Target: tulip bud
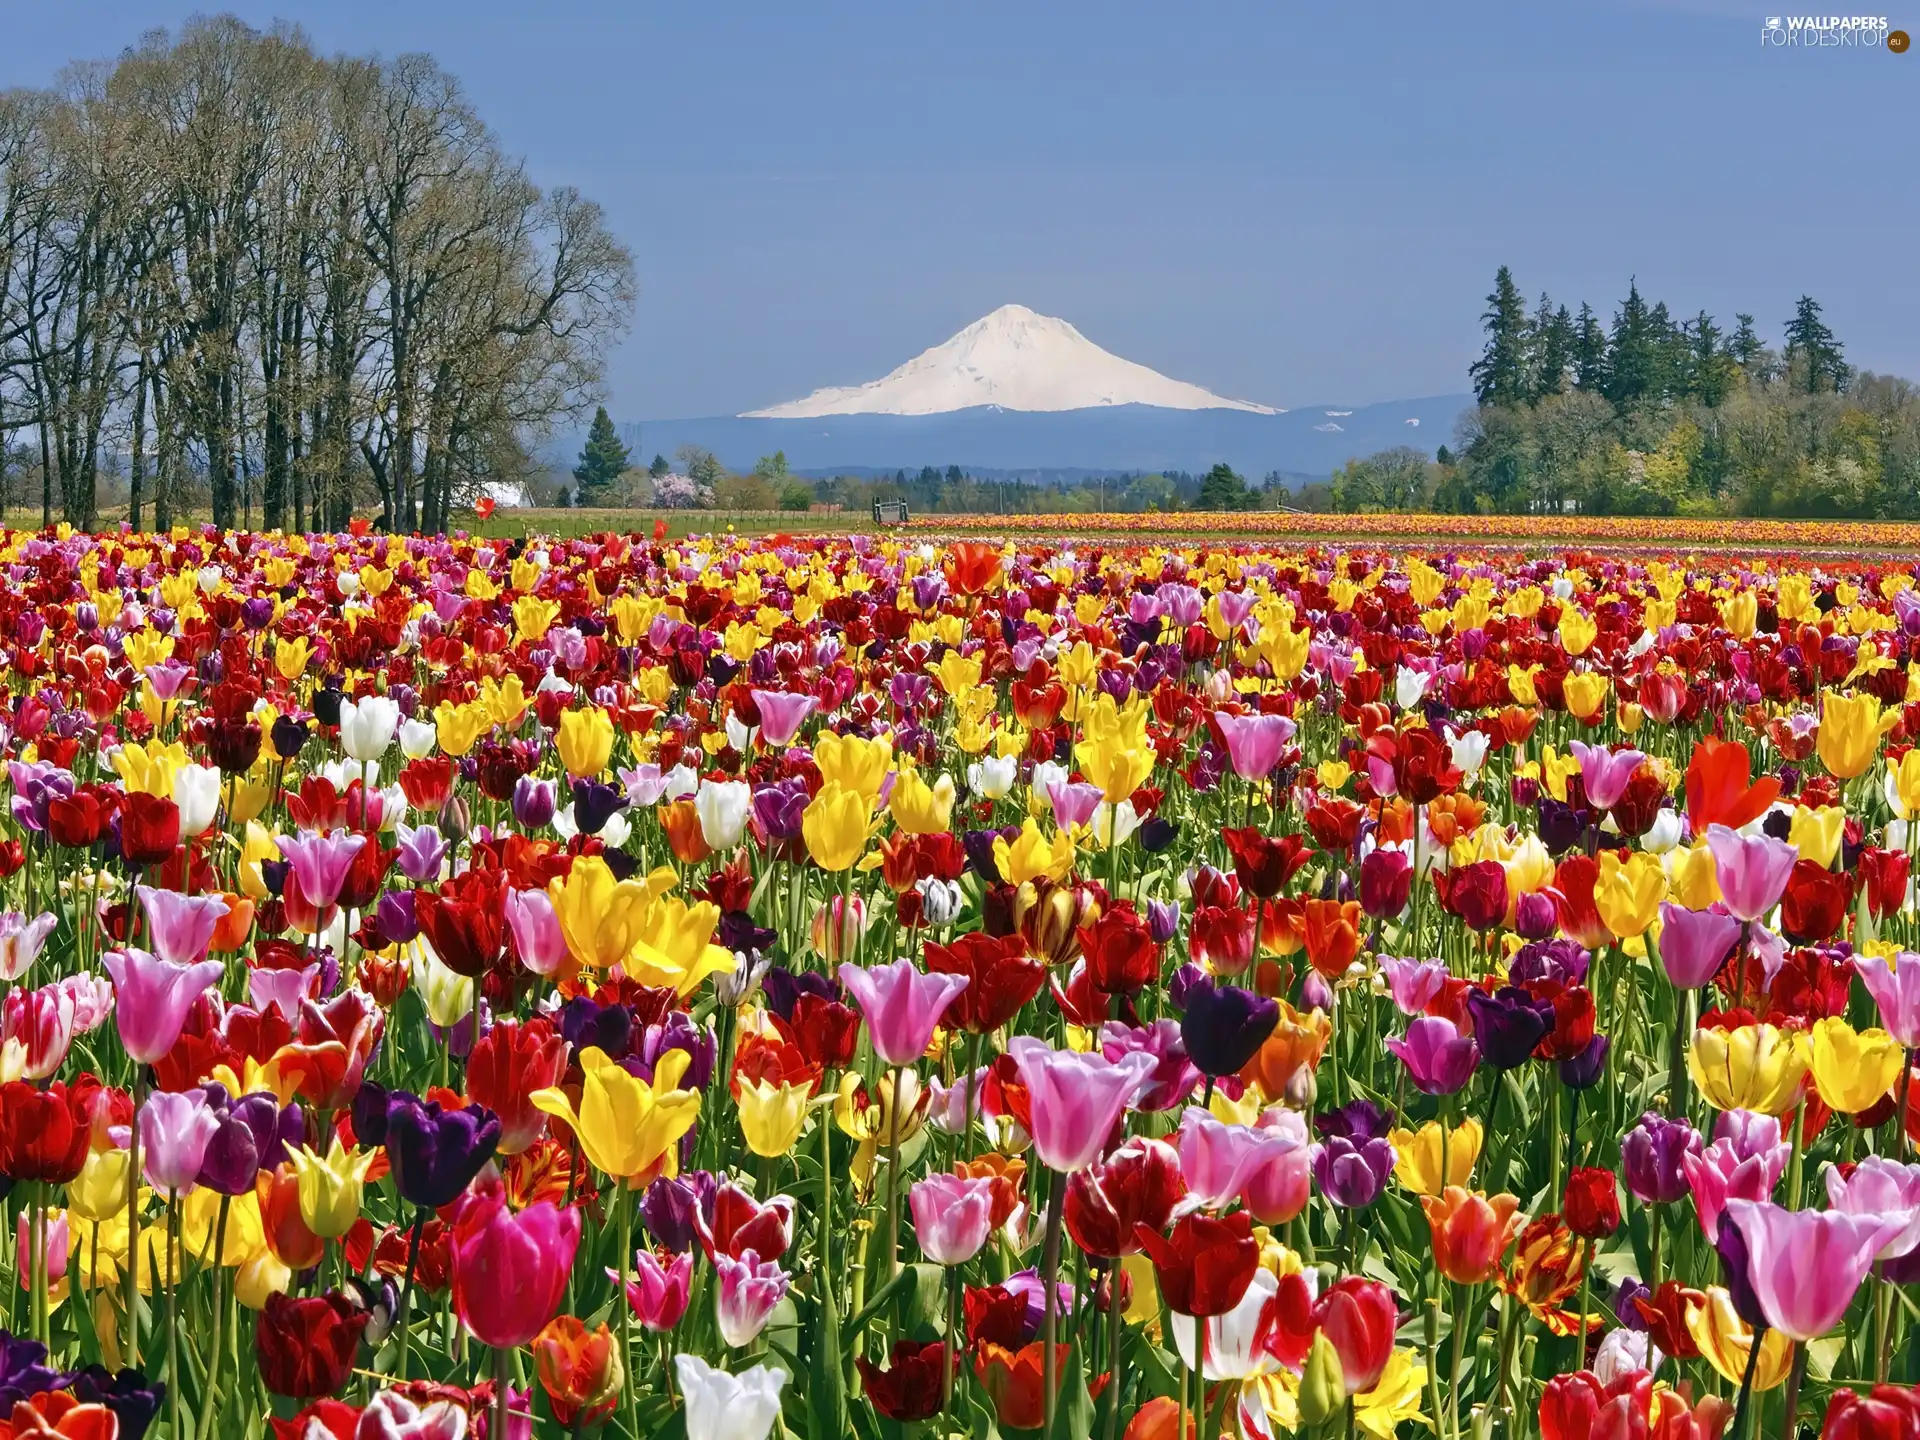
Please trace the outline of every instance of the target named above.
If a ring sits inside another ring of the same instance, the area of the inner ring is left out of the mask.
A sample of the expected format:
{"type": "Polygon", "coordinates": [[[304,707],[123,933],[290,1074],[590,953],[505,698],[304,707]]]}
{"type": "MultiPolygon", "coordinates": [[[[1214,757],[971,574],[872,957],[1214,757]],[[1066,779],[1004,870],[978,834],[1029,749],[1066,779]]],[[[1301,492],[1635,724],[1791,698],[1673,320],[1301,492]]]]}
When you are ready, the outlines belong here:
{"type": "Polygon", "coordinates": [[[451,842],[456,843],[466,838],[471,828],[471,811],[469,803],[464,797],[452,796],[442,805],[436,820],[436,828],[451,842]]]}
{"type": "Polygon", "coordinates": [[[1347,1399],[1342,1367],[1338,1354],[1328,1336],[1323,1331],[1316,1333],[1308,1352],[1299,1384],[1298,1409],[1302,1423],[1310,1428],[1325,1424],[1337,1413],[1347,1399]]]}
{"type": "Polygon", "coordinates": [[[1313,1069],[1307,1065],[1300,1065],[1287,1080],[1283,1090],[1283,1099],[1290,1108],[1304,1112],[1311,1110],[1317,1095],[1317,1085],[1313,1069]]]}
{"type": "Polygon", "coordinates": [[[1301,984],[1301,1008],[1308,1011],[1317,1010],[1331,1012],[1333,1008],[1333,992],[1326,980],[1315,971],[1309,970],[1301,984]]]}

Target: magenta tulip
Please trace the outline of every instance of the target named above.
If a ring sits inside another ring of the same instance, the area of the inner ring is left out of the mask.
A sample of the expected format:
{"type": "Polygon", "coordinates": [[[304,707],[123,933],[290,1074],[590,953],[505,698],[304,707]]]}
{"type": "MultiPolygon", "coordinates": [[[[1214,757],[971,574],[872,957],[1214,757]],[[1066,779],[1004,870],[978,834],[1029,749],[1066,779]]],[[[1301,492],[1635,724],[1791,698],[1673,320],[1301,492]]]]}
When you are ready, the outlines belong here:
{"type": "Polygon", "coordinates": [[[712,1261],[719,1282],[716,1293],[716,1317],[721,1338],[734,1349],[748,1346],[758,1337],[789,1288],[790,1278],[775,1261],[762,1262],[751,1248],[736,1258],[718,1251],[712,1261]]]}
{"type": "Polygon", "coordinates": [[[182,1092],[156,1091],[147,1097],[138,1117],[144,1172],[149,1184],[157,1191],[185,1194],[193,1189],[202,1170],[209,1144],[222,1127],[222,1121],[201,1090],[182,1092]]]}
{"type": "Polygon", "coordinates": [[[1594,809],[1602,811],[1610,810],[1623,798],[1633,775],[1645,758],[1643,753],[1629,748],[1611,752],[1604,745],[1589,746],[1576,739],[1571,742],[1571,750],[1581,764],[1583,785],[1588,802],[1594,809]]]}
{"type": "Polygon", "coordinates": [[[1659,957],[1671,984],[1682,990],[1698,989],[1709,982],[1740,940],[1743,924],[1719,906],[1705,911],[1690,910],[1665,900],[1659,905],[1662,924],[1658,939],[1659,957]]]}
{"type": "MultiPolygon", "coordinates": [[[[626,1296],[633,1314],[646,1329],[654,1333],[667,1333],[677,1326],[689,1303],[692,1268],[692,1251],[679,1254],[665,1264],[650,1250],[641,1249],[636,1255],[633,1275],[626,1281],[626,1296]]],[[[617,1283],[619,1279],[618,1271],[609,1268],[606,1273],[617,1283]]]]}
{"type": "Polygon", "coordinates": [[[766,691],[755,689],[750,692],[760,717],[760,737],[762,744],[770,747],[790,744],[819,702],[813,695],[766,691]]]}
{"type": "Polygon", "coordinates": [[[315,910],[323,911],[336,903],[354,861],[366,841],[366,836],[335,830],[328,834],[302,832],[296,837],[277,837],[277,846],[291,867],[290,882],[298,885],[301,894],[315,910]]]}
{"type": "Polygon", "coordinates": [[[981,1249],[990,1233],[994,1182],[985,1178],[963,1178],[947,1172],[936,1172],[914,1184],[908,1194],[914,1229],[923,1253],[930,1261],[947,1267],[970,1261],[981,1249]]]}
{"type": "Polygon", "coordinates": [[[1472,1077],[1479,1060],[1479,1047],[1474,1037],[1461,1035],[1454,1022],[1444,1016],[1422,1016],[1411,1020],[1404,1038],[1388,1038],[1384,1047],[1403,1062],[1416,1088],[1427,1094],[1452,1094],[1463,1088],[1472,1077]]]}
{"type": "Polygon", "coordinates": [[[554,975],[570,955],[565,938],[550,899],[543,890],[507,890],[505,910],[508,927],[513,939],[514,954],[527,970],[542,977],[554,975]]]}
{"type": "Polygon", "coordinates": [[[1256,1127],[1224,1123],[1203,1107],[1191,1106],[1184,1112],[1177,1143],[1190,1206],[1223,1209],[1238,1198],[1264,1223],[1273,1223],[1266,1216],[1284,1212],[1289,1219],[1307,1201],[1311,1151],[1303,1118],[1287,1110],[1256,1127]]]}
{"type": "Polygon", "coordinates": [[[164,1057],[177,1041],[193,1003],[222,976],[224,967],[219,961],[206,960],[192,965],[169,961],[140,949],[108,950],[101,961],[115,985],[115,1014],[124,1047],[131,1058],[142,1064],[154,1064],[164,1057]]]}
{"type": "Polygon", "coordinates": [[[515,1214],[497,1189],[474,1197],[460,1216],[452,1241],[453,1305],[463,1324],[483,1344],[499,1349],[514,1349],[531,1341],[558,1312],[580,1237],[580,1213],[542,1200],[515,1214]]]}
{"type": "Polygon", "coordinates": [[[841,982],[854,997],[866,1021],[875,1053],[885,1064],[898,1067],[914,1064],[923,1056],[947,1007],[970,983],[965,976],[921,972],[907,959],[867,969],[844,962],[838,972],[841,982]]]}
{"type": "Polygon", "coordinates": [[[1854,1215],[1830,1211],[1788,1210],[1770,1202],[1732,1199],[1725,1208],[1747,1245],[1749,1283],[1771,1327],[1793,1340],[1807,1343],[1828,1334],[1841,1320],[1881,1246],[1907,1227],[1906,1215],[1854,1215]]]}
{"type": "Polygon", "coordinates": [[[1085,1169],[1099,1157],[1116,1124],[1139,1088],[1150,1079],[1158,1066],[1152,1055],[1136,1051],[1111,1062],[1102,1055],[1053,1050],[1035,1036],[1016,1036],[1007,1045],[1029,1094],[1034,1147],[1043,1162],[1056,1171],[1069,1174],[1085,1169]]]}
{"type": "Polygon", "coordinates": [[[1708,827],[1707,842],[1715,860],[1717,880],[1726,910],[1736,919],[1749,922],[1761,920],[1780,902],[1798,856],[1798,847],[1765,835],[1749,838],[1717,823],[1708,827]]]}

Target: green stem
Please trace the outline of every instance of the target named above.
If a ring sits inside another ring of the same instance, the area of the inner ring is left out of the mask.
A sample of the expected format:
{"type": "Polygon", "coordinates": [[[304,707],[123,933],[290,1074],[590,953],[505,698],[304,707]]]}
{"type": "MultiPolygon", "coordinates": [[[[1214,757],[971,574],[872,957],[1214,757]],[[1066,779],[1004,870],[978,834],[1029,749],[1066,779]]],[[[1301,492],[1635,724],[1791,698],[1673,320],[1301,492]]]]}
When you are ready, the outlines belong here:
{"type": "Polygon", "coordinates": [[[1055,1347],[1057,1328],[1057,1285],[1066,1176],[1055,1173],[1050,1179],[1043,1259],[1044,1296],[1043,1309],[1043,1378],[1044,1434],[1052,1440],[1057,1403],[1057,1357],[1055,1347]]]}

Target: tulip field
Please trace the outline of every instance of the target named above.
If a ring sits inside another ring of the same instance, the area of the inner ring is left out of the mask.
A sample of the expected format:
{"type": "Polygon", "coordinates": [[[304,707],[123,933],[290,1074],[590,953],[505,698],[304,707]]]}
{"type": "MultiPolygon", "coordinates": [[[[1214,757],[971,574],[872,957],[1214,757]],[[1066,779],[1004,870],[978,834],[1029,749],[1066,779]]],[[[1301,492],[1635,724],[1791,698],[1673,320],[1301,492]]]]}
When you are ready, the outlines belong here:
{"type": "Polygon", "coordinates": [[[1920,566],[1901,558],[1475,549],[1473,543],[1073,535],[1022,543],[896,535],[666,536],[8,534],[0,538],[0,751],[8,772],[0,857],[0,1440],[529,1440],[1019,1440],[1535,1440],[1920,1440],[1920,915],[1920,566]]]}

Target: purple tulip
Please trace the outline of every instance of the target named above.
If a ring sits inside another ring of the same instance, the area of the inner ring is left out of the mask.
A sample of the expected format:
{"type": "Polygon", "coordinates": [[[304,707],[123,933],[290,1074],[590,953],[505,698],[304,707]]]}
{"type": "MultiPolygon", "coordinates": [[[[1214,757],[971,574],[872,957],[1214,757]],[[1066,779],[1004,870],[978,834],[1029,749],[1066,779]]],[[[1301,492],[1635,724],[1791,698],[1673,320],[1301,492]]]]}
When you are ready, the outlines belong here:
{"type": "Polygon", "coordinates": [[[1628,1190],[1644,1203],[1672,1203],[1689,1193],[1683,1162],[1686,1155],[1700,1156],[1704,1148],[1699,1133],[1685,1120],[1672,1120],[1652,1111],[1646,1112],[1621,1141],[1622,1173],[1628,1190]]]}
{"type": "Polygon", "coordinates": [[[495,1155],[502,1125],[495,1113],[477,1104],[449,1110],[405,1092],[393,1092],[388,1096],[384,1143],[392,1168],[392,1176],[403,1199],[416,1206],[437,1209],[456,1199],[495,1155]]]}
{"type": "Polygon", "coordinates": [[[1178,901],[1165,902],[1150,899],[1147,903],[1147,920],[1149,933],[1156,944],[1165,945],[1172,941],[1178,933],[1181,920],[1181,907],[1178,901]]]}
{"type": "Polygon", "coordinates": [[[402,823],[399,827],[396,863],[403,874],[416,884],[427,884],[438,881],[448,851],[448,843],[434,824],[413,828],[402,823]]]}
{"type": "Polygon", "coordinates": [[[677,1254],[688,1253],[698,1238],[698,1220],[703,1208],[711,1206],[718,1185],[714,1176],[704,1171],[690,1171],[675,1177],[662,1177],[652,1182],[641,1196],[639,1207],[643,1222],[656,1243],[677,1254]]]}
{"type": "Polygon", "coordinates": [[[390,890],[382,894],[375,908],[375,924],[381,936],[389,943],[403,945],[418,937],[419,930],[412,891],[390,890]]]}
{"type": "Polygon", "coordinates": [[[1610,1048],[1609,1036],[1595,1033],[1581,1053],[1558,1062],[1557,1071],[1562,1084],[1573,1090],[1591,1089],[1602,1077],[1610,1048]]]}
{"type": "Polygon", "coordinates": [[[552,822],[557,807],[557,787],[553,781],[538,779],[530,775],[524,775],[516,779],[511,797],[511,811],[517,824],[525,831],[530,832],[544,828],[552,822]]]}
{"type": "Polygon", "coordinates": [[[1416,1088],[1427,1094],[1448,1095],[1456,1093],[1468,1083],[1478,1063],[1480,1050],[1474,1037],[1461,1035],[1452,1020],[1440,1016],[1421,1016],[1410,1021],[1405,1038],[1388,1038],[1385,1047],[1404,1063],[1416,1088]]]}
{"type": "Polygon", "coordinates": [[[1311,1164],[1315,1181],[1322,1193],[1335,1206],[1351,1209],[1367,1208],[1376,1201],[1393,1169],[1396,1157],[1392,1144],[1382,1136],[1357,1142],[1344,1136],[1336,1135],[1313,1147],[1311,1164]]]}
{"type": "Polygon", "coordinates": [[[1694,911],[1665,900],[1660,904],[1661,926],[1658,941],[1658,955],[1671,984],[1682,990],[1698,989],[1709,982],[1738,944],[1744,927],[1741,921],[1718,905],[1707,911],[1694,911]]]}
{"type": "Polygon", "coordinates": [[[1180,1028],[1188,1056],[1202,1073],[1214,1078],[1236,1072],[1249,1062],[1276,1026],[1280,1015],[1278,1000],[1204,978],[1187,988],[1180,1028]]]}
{"type": "Polygon", "coordinates": [[[1552,1029],[1552,1008],[1538,1003],[1527,991],[1509,984],[1492,993],[1477,989],[1467,992],[1467,1005],[1474,1022],[1474,1035],[1484,1063],[1503,1071],[1515,1069],[1526,1063],[1541,1040],[1552,1029]]]}

